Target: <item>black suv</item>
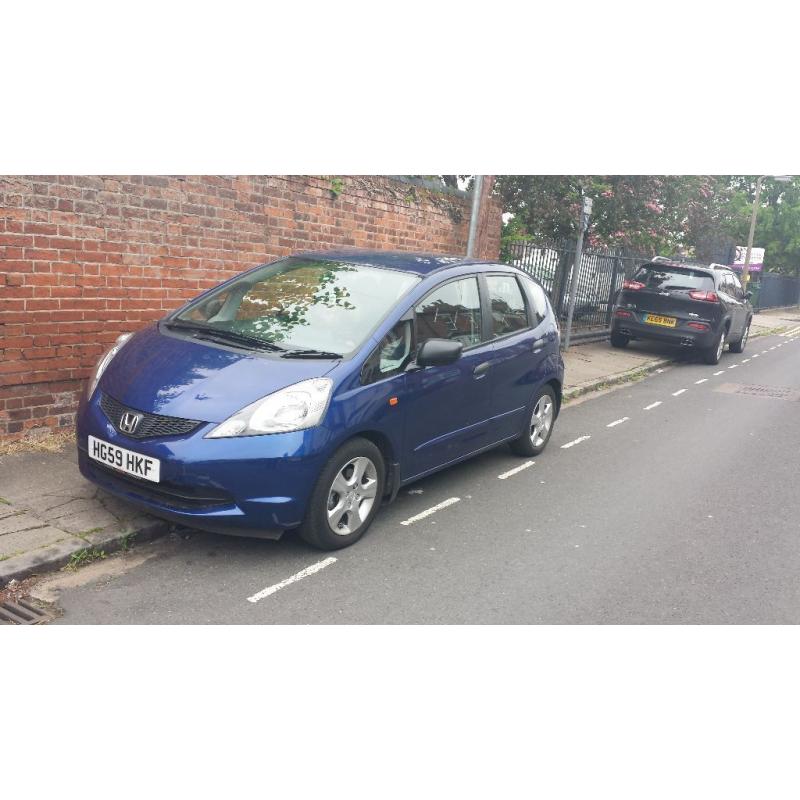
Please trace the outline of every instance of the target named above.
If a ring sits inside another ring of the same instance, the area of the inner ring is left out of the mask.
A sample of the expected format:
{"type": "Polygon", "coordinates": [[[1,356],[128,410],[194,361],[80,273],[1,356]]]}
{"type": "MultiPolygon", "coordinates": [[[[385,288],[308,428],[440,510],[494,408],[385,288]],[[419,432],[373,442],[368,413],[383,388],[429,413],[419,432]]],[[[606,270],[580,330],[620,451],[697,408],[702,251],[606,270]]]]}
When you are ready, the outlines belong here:
{"type": "Polygon", "coordinates": [[[745,347],[753,314],[749,291],[745,294],[738,278],[732,270],[720,265],[705,266],[681,263],[662,258],[658,258],[641,266],[632,279],[624,281],[615,303],[611,331],[611,344],[615,347],[625,347],[631,339],[651,339],[699,349],[706,363],[718,364],[726,342],[732,352],[741,353],[745,347]]]}

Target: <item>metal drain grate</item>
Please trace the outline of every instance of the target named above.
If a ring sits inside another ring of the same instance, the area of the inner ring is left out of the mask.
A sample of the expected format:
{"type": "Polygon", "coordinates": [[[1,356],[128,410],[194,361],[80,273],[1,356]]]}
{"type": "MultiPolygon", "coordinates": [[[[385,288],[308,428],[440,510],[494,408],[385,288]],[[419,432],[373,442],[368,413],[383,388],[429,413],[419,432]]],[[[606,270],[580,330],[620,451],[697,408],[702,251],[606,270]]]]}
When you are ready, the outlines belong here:
{"type": "Polygon", "coordinates": [[[733,394],[745,395],[770,399],[778,399],[792,401],[800,401],[800,389],[788,387],[769,386],[750,384],[742,384],[726,383],[717,387],[717,391],[733,394]]]}
{"type": "Polygon", "coordinates": [[[44,611],[23,600],[19,600],[18,604],[10,601],[0,604],[0,624],[38,624],[49,621],[52,618],[44,611]]]}

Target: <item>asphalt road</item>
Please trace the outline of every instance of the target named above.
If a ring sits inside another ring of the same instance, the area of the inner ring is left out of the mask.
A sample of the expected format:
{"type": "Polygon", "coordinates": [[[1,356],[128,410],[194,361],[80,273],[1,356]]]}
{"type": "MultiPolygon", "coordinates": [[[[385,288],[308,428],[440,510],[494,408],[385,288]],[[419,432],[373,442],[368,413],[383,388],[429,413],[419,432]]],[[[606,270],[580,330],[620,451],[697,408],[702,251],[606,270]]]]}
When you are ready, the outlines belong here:
{"type": "Polygon", "coordinates": [[[331,554],[316,552],[291,535],[276,543],[198,533],[156,543],[156,556],[116,577],[61,591],[62,623],[800,623],[800,479],[800,338],[773,336],[751,340],[744,355],[726,353],[717,368],[688,360],[638,382],[564,407],[546,452],[530,465],[503,447],[405,489],[394,504],[384,509],[365,538],[354,547],[331,554]],[[427,516],[402,524],[446,501],[452,502],[427,516]]]}

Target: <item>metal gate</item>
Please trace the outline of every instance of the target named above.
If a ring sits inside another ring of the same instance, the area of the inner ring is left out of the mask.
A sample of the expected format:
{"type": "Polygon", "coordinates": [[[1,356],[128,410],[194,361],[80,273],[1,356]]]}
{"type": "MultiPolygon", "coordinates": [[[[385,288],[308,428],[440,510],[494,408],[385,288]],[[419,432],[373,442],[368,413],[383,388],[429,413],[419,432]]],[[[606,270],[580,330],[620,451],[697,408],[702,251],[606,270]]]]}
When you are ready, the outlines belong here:
{"type": "MultiPolygon", "coordinates": [[[[572,329],[585,334],[599,333],[609,328],[613,304],[624,279],[632,274],[648,257],[620,248],[607,249],[585,248],[582,254],[576,294],[572,329]]],[[[509,263],[523,270],[539,281],[548,293],[557,316],[562,320],[566,319],[575,251],[575,242],[564,242],[545,244],[528,240],[519,240],[511,244],[509,263]]]]}

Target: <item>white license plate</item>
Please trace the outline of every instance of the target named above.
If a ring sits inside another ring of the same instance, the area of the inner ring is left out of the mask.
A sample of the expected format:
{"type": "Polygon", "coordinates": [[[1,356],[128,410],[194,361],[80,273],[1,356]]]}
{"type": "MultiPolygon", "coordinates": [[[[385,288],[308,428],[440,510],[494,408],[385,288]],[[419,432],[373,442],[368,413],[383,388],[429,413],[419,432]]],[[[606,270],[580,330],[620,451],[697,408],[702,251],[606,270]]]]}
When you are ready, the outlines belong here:
{"type": "Polygon", "coordinates": [[[89,435],[88,440],[88,451],[89,457],[108,466],[136,477],[158,483],[160,479],[160,461],[114,445],[89,435]]]}

